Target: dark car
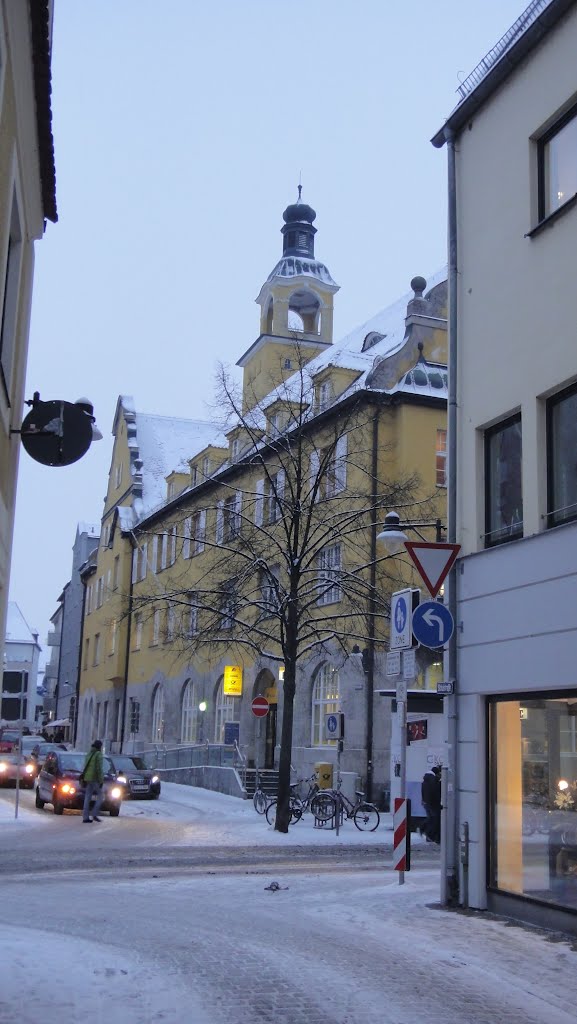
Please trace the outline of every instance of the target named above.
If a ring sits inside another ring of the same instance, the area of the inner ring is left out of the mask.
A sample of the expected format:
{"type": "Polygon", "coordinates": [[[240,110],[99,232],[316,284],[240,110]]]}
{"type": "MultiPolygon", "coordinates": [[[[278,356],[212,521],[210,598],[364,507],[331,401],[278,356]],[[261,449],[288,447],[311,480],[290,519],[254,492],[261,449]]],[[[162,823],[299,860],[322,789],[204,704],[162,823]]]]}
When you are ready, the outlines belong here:
{"type": "Polygon", "coordinates": [[[161,790],[160,777],[139,757],[134,755],[112,754],[110,758],[116,773],[116,780],[123,788],[125,797],[158,799],[161,790]]]}
{"type": "MultiPolygon", "coordinates": [[[[36,807],[41,810],[46,803],[51,803],[55,814],[62,814],[65,809],[82,809],[84,800],[85,787],[80,778],[87,756],[85,752],[62,750],[54,750],[47,753],[43,766],[38,776],[36,791],[36,807]]],[[[118,816],[124,789],[116,782],[116,774],[109,758],[104,756],[104,799],[101,809],[109,812],[110,816],[118,816]]]]}
{"type": "Polygon", "coordinates": [[[31,747],[33,748],[29,751],[31,759],[37,764],[37,775],[42,768],[47,754],[50,752],[61,750],[67,750],[68,748],[65,743],[57,743],[42,740],[31,747]]]}

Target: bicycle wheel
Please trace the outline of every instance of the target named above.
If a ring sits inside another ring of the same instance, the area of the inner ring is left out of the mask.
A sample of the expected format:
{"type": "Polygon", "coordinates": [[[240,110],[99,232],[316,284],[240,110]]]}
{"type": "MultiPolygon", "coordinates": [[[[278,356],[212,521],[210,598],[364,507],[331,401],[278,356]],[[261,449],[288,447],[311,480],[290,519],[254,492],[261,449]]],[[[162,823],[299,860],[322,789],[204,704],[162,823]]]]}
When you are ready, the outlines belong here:
{"type": "Polygon", "coordinates": [[[303,801],[299,797],[291,796],[290,801],[291,823],[297,823],[302,817],[304,809],[303,801]]]}
{"type": "Polygon", "coordinates": [[[266,816],[267,823],[274,827],[276,819],[277,801],[273,800],[267,807],[265,812],[266,816]]]}
{"type": "Polygon", "coordinates": [[[353,816],[354,823],[359,830],[375,831],[380,822],[380,815],[377,809],[373,804],[367,803],[362,803],[356,809],[353,816]]]}
{"type": "Polygon", "coordinates": [[[336,815],[336,801],[334,797],[331,793],[326,792],[317,794],[312,800],[310,806],[311,812],[317,820],[324,822],[329,820],[336,815]]]}
{"type": "Polygon", "coordinates": [[[253,799],[253,804],[255,809],[257,813],[262,815],[265,814],[267,807],[267,799],[263,791],[259,789],[257,789],[254,794],[253,799]]]}

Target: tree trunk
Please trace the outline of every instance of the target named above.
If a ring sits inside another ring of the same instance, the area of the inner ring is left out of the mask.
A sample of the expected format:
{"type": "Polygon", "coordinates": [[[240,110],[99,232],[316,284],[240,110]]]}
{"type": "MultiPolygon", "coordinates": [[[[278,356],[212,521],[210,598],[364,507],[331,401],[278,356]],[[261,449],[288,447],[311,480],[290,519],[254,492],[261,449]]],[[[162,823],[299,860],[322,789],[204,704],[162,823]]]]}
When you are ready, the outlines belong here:
{"type": "Polygon", "coordinates": [[[294,698],[296,686],[296,667],[294,659],[286,660],[285,665],[283,691],[283,714],[279,762],[278,793],[277,810],[275,824],[276,831],[287,833],[290,821],[290,796],[292,745],[294,698]]]}

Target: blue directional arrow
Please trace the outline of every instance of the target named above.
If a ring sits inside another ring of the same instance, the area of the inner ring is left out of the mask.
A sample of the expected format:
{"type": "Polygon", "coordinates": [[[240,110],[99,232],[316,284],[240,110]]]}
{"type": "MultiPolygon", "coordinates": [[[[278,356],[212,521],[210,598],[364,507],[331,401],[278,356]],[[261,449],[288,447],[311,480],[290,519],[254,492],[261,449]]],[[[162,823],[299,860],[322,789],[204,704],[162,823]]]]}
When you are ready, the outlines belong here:
{"type": "Polygon", "coordinates": [[[454,621],[450,612],[441,602],[433,601],[428,601],[420,604],[414,612],[412,622],[413,633],[417,641],[427,648],[437,648],[445,646],[454,632],[454,621]]]}

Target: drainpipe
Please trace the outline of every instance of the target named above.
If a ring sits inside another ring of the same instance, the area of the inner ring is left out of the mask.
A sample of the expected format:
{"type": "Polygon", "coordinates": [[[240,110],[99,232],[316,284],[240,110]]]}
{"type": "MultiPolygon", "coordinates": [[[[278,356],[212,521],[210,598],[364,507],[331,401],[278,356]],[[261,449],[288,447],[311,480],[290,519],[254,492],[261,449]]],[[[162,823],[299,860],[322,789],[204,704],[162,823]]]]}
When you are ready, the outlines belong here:
{"type": "MultiPolygon", "coordinates": [[[[445,137],[447,145],[448,171],[448,323],[449,330],[448,369],[449,388],[448,405],[448,522],[447,538],[450,543],[456,543],[457,531],[457,293],[458,272],[456,168],[455,136],[452,129],[445,127],[445,137]]],[[[448,581],[448,607],[455,622],[455,630],[448,646],[447,659],[448,679],[453,681],[454,693],[445,697],[445,705],[449,766],[445,836],[442,846],[441,881],[441,904],[459,903],[459,879],[457,858],[458,790],[457,629],[457,571],[455,565],[451,570],[448,581]]]]}
{"type": "Polygon", "coordinates": [[[367,691],[366,754],[366,796],[369,801],[373,799],[373,740],[374,718],[374,675],[375,653],[376,603],[376,569],[378,521],[377,510],[378,434],[380,410],[378,406],[373,417],[371,466],[370,546],[370,591],[368,613],[368,628],[369,636],[365,662],[363,666],[365,670],[367,691]]]}
{"type": "Polygon", "coordinates": [[[86,602],[87,584],[83,578],[83,592],[81,616],[80,643],[79,643],[77,669],[75,711],[75,715],[73,739],[74,748],[76,747],[77,741],[79,710],[80,689],[82,665],[82,656],[84,641],[85,608],[86,602]]]}
{"type": "Polygon", "coordinates": [[[133,598],[133,575],[134,577],[132,562],[135,544],[131,537],[130,543],[131,550],[130,581],[128,599],[127,626],[123,686],[122,709],[121,735],[120,744],[120,753],[124,752],[127,701],[128,679],[129,672],[130,650],[133,598]]]}

